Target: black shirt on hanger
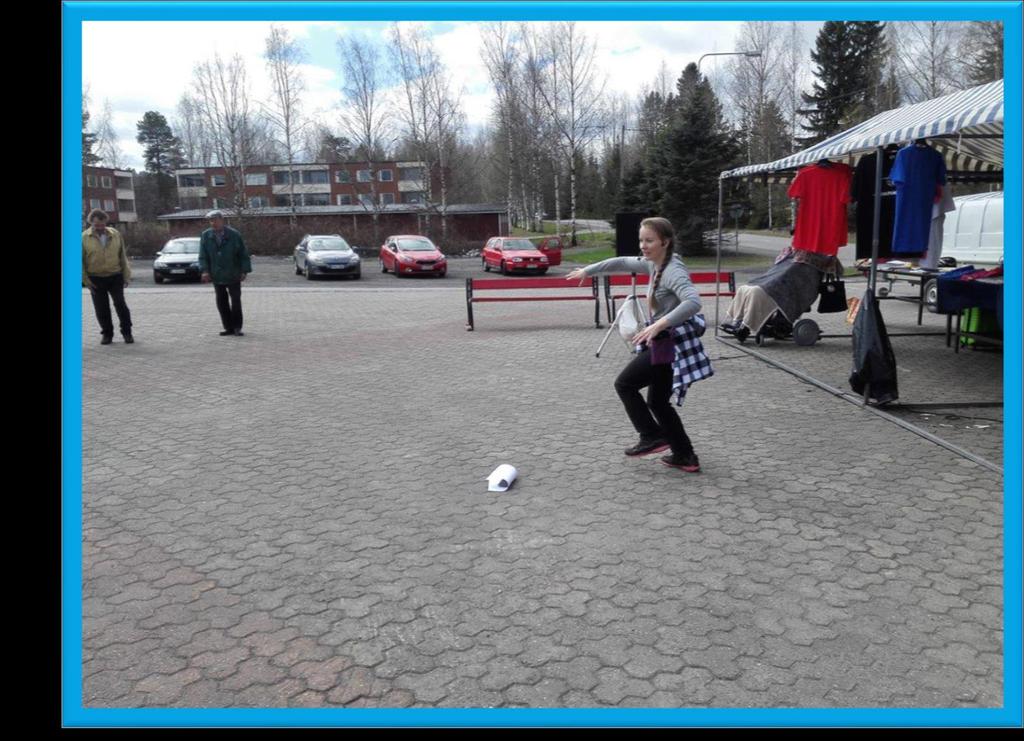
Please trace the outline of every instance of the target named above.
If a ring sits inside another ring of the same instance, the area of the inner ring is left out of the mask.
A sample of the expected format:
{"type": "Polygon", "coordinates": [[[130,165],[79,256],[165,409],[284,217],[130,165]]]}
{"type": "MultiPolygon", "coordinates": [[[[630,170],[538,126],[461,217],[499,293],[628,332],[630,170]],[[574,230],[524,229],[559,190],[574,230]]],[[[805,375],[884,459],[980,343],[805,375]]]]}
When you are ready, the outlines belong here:
{"type": "MultiPolygon", "coordinates": [[[[873,152],[861,157],[855,169],[851,190],[851,198],[856,201],[856,259],[870,258],[872,254],[872,241],[876,169],[877,154],[873,152]]],[[[886,180],[891,170],[899,149],[898,145],[891,145],[883,150],[882,187],[879,229],[879,258],[892,258],[892,240],[895,222],[895,188],[886,180]]]]}

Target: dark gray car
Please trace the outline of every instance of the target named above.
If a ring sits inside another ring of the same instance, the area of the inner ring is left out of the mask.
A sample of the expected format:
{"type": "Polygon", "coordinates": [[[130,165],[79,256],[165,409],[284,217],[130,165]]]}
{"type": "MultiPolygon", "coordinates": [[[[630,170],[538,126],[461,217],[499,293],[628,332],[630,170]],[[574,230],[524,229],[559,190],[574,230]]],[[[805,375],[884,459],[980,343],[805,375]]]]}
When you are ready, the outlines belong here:
{"type": "Polygon", "coordinates": [[[357,280],[361,275],[361,261],[358,255],[340,235],[307,235],[294,250],[295,275],[306,275],[308,280],[324,276],[348,276],[357,280]]]}
{"type": "Polygon", "coordinates": [[[177,238],[169,240],[157,254],[153,267],[154,283],[162,283],[166,280],[173,280],[177,279],[198,281],[201,277],[198,264],[200,239],[195,238],[177,238]]]}

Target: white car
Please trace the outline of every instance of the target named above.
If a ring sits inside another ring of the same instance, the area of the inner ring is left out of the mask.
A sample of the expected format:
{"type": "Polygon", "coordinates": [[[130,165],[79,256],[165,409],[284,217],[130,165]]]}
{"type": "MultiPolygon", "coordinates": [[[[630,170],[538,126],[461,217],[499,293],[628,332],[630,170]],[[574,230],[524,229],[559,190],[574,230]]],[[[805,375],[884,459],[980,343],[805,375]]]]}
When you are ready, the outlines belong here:
{"type": "Polygon", "coordinates": [[[157,254],[153,267],[154,282],[158,284],[174,279],[198,281],[201,277],[199,269],[199,254],[200,238],[196,237],[170,239],[157,254]]]}

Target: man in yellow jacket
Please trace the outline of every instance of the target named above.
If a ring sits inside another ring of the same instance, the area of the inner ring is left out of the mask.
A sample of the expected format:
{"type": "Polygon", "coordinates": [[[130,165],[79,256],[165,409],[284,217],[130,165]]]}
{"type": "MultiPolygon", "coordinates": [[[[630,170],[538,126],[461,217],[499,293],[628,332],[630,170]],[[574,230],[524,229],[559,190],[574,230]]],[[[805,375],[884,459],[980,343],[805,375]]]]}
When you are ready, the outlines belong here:
{"type": "Polygon", "coordinates": [[[131,271],[122,237],[116,230],[107,225],[108,217],[102,210],[94,209],[88,215],[89,228],[82,233],[82,264],[83,286],[89,288],[102,335],[101,345],[111,344],[114,332],[110,307],[111,298],[118,317],[120,330],[126,344],[133,343],[131,315],[124,298],[124,288],[130,281],[131,271]]]}

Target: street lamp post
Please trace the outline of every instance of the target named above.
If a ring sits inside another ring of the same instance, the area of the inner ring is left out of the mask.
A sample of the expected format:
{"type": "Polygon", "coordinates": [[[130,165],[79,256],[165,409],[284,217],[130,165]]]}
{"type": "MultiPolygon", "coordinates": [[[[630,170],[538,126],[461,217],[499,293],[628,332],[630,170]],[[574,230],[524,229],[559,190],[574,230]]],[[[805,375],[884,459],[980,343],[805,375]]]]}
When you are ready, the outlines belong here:
{"type": "Polygon", "coordinates": [[[736,56],[757,57],[761,57],[762,55],[760,51],[752,50],[747,51],[720,52],[712,53],[706,53],[699,58],[697,64],[697,70],[699,73],[702,60],[709,56],[736,56]]]}

